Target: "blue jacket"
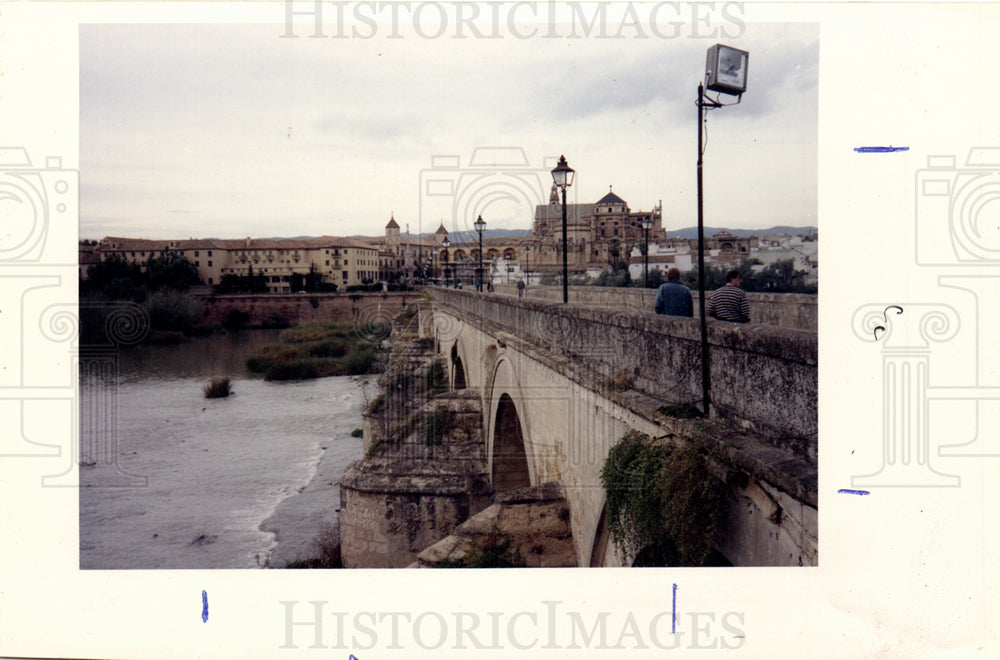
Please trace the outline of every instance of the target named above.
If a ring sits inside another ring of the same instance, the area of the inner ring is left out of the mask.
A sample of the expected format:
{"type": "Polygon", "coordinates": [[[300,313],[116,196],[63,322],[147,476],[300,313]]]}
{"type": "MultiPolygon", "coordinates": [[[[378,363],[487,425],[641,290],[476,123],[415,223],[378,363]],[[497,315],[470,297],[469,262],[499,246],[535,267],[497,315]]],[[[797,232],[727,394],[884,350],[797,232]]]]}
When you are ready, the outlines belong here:
{"type": "Polygon", "coordinates": [[[693,317],[693,305],[691,293],[687,286],[678,280],[670,280],[659,287],[654,307],[656,313],[660,314],[693,317]]]}

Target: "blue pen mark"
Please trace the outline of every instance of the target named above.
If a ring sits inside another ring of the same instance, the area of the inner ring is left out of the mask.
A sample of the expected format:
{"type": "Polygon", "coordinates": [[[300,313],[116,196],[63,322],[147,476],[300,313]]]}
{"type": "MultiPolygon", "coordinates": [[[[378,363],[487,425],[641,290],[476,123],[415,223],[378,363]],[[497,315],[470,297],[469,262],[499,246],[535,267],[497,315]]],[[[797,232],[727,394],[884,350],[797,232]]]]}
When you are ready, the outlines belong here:
{"type": "Polygon", "coordinates": [[[910,147],[894,147],[890,146],[886,147],[876,146],[871,147],[857,147],[853,149],[859,153],[887,153],[903,151],[908,151],[910,147]]]}
{"type": "Polygon", "coordinates": [[[677,612],[676,608],[677,594],[677,585],[675,582],[673,585],[672,616],[672,633],[676,633],[676,626],[677,612]]]}
{"type": "Polygon", "coordinates": [[[839,489],[838,492],[840,494],[850,494],[855,495],[866,496],[870,494],[870,491],[863,490],[843,489],[839,489]]]}
{"type": "Polygon", "coordinates": [[[203,590],[202,593],[202,612],[201,616],[203,623],[207,622],[209,615],[207,591],[203,590]]]}
{"type": "Polygon", "coordinates": [[[349,660],[358,660],[352,653],[349,657],[349,660]]]}

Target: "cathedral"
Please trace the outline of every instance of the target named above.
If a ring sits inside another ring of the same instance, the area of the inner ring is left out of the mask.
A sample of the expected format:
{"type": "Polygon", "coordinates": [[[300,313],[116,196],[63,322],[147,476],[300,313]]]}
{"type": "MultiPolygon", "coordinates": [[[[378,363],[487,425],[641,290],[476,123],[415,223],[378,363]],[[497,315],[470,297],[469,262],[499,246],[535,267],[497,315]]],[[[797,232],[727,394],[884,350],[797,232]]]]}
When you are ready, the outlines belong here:
{"type": "MultiPolygon", "coordinates": [[[[662,210],[659,204],[650,211],[632,211],[625,200],[610,191],[595,203],[567,203],[567,259],[569,271],[576,273],[604,269],[619,261],[627,262],[632,249],[646,240],[641,221],[647,218],[653,222],[648,234],[650,243],[664,243],[665,234],[662,224],[662,210]]],[[[487,272],[506,269],[511,273],[511,263],[517,264],[517,273],[529,272],[535,275],[547,272],[562,272],[562,207],[557,188],[553,185],[548,204],[536,206],[531,235],[512,238],[491,238],[488,231],[484,234],[482,259],[487,272]]],[[[475,241],[451,245],[437,253],[437,266],[445,278],[457,276],[469,280],[479,262],[479,242],[475,241]]],[[[448,237],[442,226],[435,235],[438,246],[448,237]]]]}

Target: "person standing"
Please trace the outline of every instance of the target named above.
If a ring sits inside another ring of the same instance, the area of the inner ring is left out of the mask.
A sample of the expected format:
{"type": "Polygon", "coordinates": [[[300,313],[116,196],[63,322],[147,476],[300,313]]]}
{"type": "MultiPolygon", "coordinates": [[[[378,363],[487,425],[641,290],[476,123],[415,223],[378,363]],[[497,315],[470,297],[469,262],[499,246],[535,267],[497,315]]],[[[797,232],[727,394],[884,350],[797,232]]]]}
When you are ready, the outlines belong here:
{"type": "Polygon", "coordinates": [[[658,290],[654,305],[655,314],[693,317],[693,304],[691,292],[687,286],[680,281],[680,270],[673,266],[667,273],[667,282],[662,284],[658,290]]]}
{"type": "Polygon", "coordinates": [[[707,311],[708,315],[719,320],[744,323],[750,321],[750,314],[749,303],[746,293],[740,288],[741,280],[741,274],[736,270],[730,270],[726,275],[726,283],[712,294],[708,302],[707,311]]]}
{"type": "Polygon", "coordinates": [[[517,285],[518,297],[520,298],[524,296],[525,287],[525,283],[523,279],[518,279],[517,285]]]}

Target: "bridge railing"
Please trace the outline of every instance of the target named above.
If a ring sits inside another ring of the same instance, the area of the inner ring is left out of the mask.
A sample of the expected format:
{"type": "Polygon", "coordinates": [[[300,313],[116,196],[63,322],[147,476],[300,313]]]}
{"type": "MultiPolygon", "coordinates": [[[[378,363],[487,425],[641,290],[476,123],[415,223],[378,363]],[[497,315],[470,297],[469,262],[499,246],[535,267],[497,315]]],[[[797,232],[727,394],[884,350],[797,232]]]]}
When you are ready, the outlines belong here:
{"type": "MultiPolygon", "coordinates": [[[[486,332],[503,331],[545,351],[568,359],[574,366],[573,377],[592,380],[585,384],[601,391],[613,387],[633,389],[668,404],[692,403],[700,408],[702,398],[700,324],[697,319],[653,315],[620,307],[560,303],[434,287],[431,291],[437,308],[486,332]]],[[[816,455],[818,387],[817,383],[817,333],[755,324],[738,324],[709,320],[709,329],[712,416],[731,426],[751,432],[814,462],[816,455]]]]}
{"type": "MultiPolygon", "coordinates": [[[[817,296],[812,294],[750,293],[748,295],[753,323],[816,332],[818,327],[817,296]]],[[[642,312],[653,313],[656,289],[585,286],[570,286],[569,291],[570,302],[630,309],[642,312]]],[[[526,297],[558,302],[562,301],[562,286],[545,286],[533,285],[527,288],[526,297]]],[[[516,284],[496,284],[496,292],[517,295],[516,284]]],[[[699,315],[698,291],[692,291],[695,317],[699,315]]]]}

